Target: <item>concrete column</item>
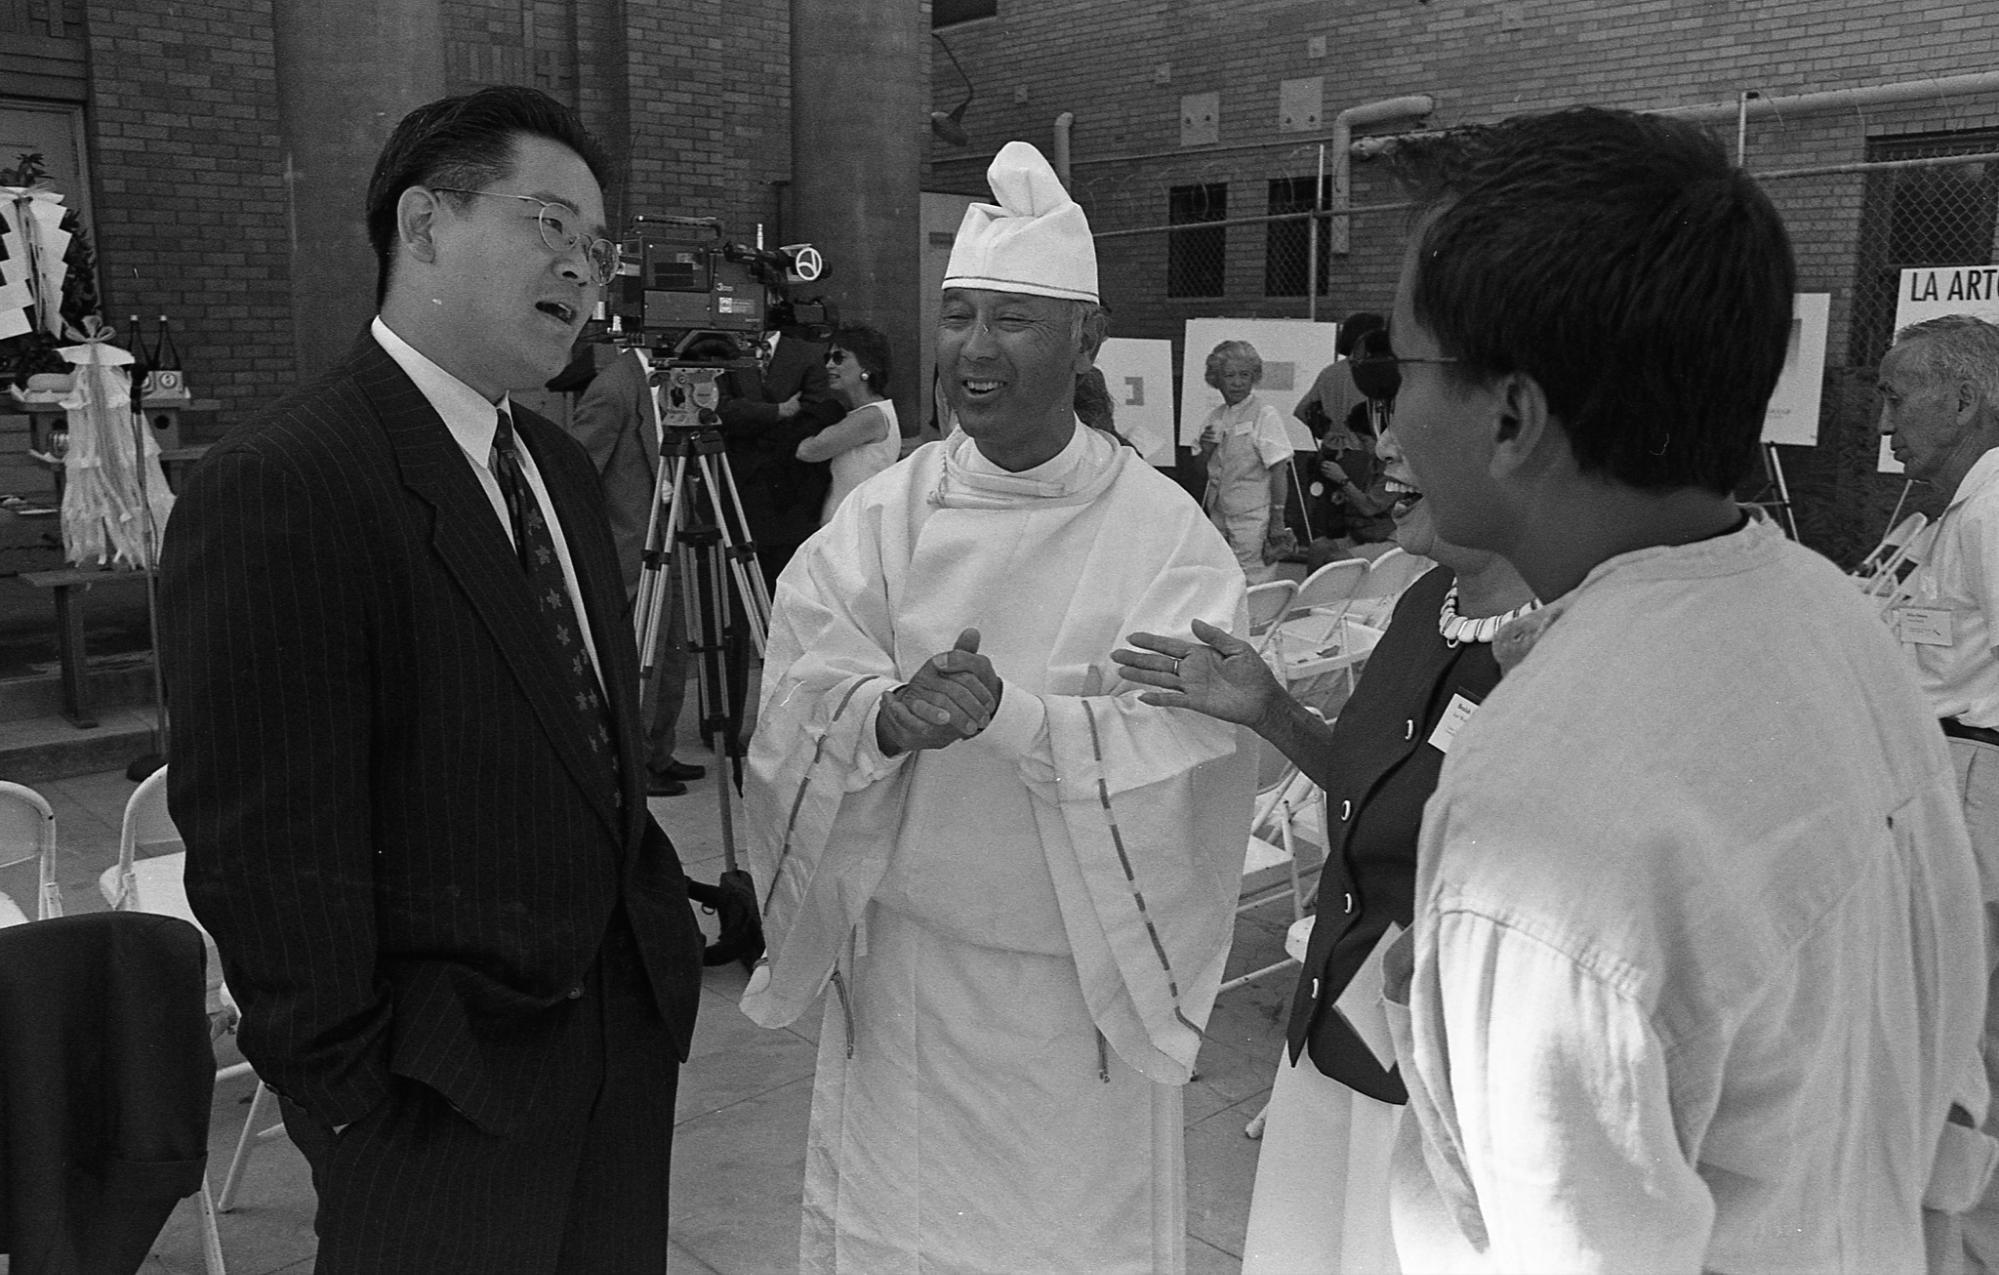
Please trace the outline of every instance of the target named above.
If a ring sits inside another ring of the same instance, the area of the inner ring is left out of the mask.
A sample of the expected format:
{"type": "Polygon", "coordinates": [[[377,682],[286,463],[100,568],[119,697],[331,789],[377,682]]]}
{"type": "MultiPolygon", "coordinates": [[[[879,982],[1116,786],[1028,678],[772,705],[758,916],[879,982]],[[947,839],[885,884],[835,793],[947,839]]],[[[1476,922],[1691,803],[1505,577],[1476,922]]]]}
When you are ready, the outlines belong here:
{"type": "Polygon", "coordinates": [[[843,321],[869,324],[889,336],[892,355],[892,395],[905,433],[915,430],[920,383],[930,375],[919,363],[920,148],[926,144],[929,58],[921,7],[906,0],[791,0],[793,223],[786,236],[815,243],[825,255],[830,273],[823,290],[838,305],[843,321]]]}
{"type": "Polygon", "coordinates": [[[375,159],[394,126],[410,109],[444,95],[444,34],[439,0],[283,0],[274,5],[278,90],[290,210],[292,293],[298,382],[309,380],[340,359],[374,313],[376,269],[365,226],[365,192],[375,159]]]}

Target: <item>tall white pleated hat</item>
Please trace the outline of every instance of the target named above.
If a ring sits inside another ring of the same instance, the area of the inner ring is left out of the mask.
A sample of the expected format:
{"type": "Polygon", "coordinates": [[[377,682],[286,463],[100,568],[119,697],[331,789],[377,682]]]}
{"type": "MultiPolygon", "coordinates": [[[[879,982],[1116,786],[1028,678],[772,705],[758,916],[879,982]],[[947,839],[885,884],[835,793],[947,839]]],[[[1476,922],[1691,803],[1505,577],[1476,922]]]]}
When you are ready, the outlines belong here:
{"type": "Polygon", "coordinates": [[[1097,265],[1092,235],[1084,212],[1070,197],[1046,159],[1033,145],[1012,140],[996,154],[987,174],[997,204],[975,203],[968,208],[957,234],[942,286],[1028,294],[1091,302],[1099,301],[1097,265]]]}

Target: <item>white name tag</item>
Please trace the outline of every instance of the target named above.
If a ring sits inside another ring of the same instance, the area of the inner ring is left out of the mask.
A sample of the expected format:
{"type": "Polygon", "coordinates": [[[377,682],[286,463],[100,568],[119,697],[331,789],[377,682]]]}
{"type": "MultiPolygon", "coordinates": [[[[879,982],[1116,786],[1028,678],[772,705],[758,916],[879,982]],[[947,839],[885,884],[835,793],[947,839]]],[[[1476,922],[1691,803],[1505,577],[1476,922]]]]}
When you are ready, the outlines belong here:
{"type": "Polygon", "coordinates": [[[1914,644],[1948,646],[1953,644],[1953,613],[1945,608],[1904,606],[1894,610],[1896,636],[1899,641],[1914,644]]]}
{"type": "Polygon", "coordinates": [[[1441,752],[1448,753],[1450,744],[1479,705],[1460,694],[1454,693],[1452,699],[1427,742],[1441,752]]]}

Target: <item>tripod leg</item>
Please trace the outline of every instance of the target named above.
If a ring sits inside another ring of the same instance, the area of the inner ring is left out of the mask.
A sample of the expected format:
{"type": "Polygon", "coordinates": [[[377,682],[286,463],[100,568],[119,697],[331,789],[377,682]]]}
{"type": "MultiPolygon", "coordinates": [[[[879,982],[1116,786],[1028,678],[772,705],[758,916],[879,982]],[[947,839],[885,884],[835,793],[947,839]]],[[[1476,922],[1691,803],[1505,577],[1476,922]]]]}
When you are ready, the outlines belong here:
{"type": "Polygon", "coordinates": [[[640,685],[644,703],[651,703],[651,680],[654,674],[662,607],[668,592],[664,575],[672,557],[684,517],[683,486],[686,474],[686,456],[675,455],[670,466],[662,466],[656,481],[641,571],[640,587],[635,605],[636,638],[640,662],[640,685]],[[662,519],[662,500],[669,501],[662,519]]]}
{"type": "MultiPolygon", "coordinates": [[[[771,608],[770,594],[760,565],[754,561],[754,553],[749,547],[748,525],[738,489],[724,454],[720,478],[737,525],[744,529],[742,551],[731,554],[737,586],[751,620],[751,635],[760,657],[765,653],[771,608]]],[[[715,507],[719,525],[726,527],[730,525],[723,517],[722,493],[711,484],[711,501],[715,507]]]]}

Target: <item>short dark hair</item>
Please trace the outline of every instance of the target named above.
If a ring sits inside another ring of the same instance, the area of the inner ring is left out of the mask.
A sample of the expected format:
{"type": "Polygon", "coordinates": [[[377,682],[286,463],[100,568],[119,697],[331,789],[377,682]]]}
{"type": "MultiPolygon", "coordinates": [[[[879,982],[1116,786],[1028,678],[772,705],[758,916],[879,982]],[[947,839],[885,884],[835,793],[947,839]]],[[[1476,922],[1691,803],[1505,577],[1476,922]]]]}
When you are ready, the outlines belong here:
{"type": "Polygon", "coordinates": [[[1335,341],[1335,354],[1343,358],[1350,356],[1355,342],[1369,331],[1382,330],[1388,326],[1384,316],[1376,312],[1356,311],[1348,316],[1338,329],[1335,341]]]}
{"type": "Polygon", "coordinates": [[[397,126],[377,160],[366,193],[367,232],[378,261],[377,306],[386,298],[397,240],[396,210],[401,194],[413,185],[450,186],[477,191],[510,173],[518,136],[542,137],[568,147],[582,158],[601,186],[608,186],[612,170],[608,155],[570,109],[537,89],[515,86],[496,86],[432,102],[410,112],[397,126]]]}
{"type": "Polygon", "coordinates": [[[855,324],[841,326],[833,332],[830,344],[853,355],[867,374],[870,386],[876,393],[887,396],[890,392],[891,363],[889,342],[885,334],[870,326],[855,324]]]}
{"type": "Polygon", "coordinates": [[[1769,198],[1703,129],[1683,121],[1592,107],[1514,118],[1475,132],[1433,171],[1425,197],[1432,209],[1416,249],[1413,313],[1460,366],[1446,371],[1471,379],[1525,373],[1541,385],[1582,469],[1643,490],[1701,489],[1731,493],[1756,461],[1766,403],[1782,371],[1791,324],[1795,269],[1787,233],[1769,198]]]}

